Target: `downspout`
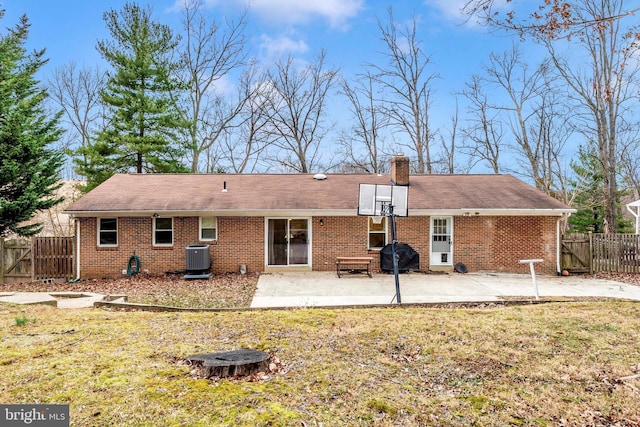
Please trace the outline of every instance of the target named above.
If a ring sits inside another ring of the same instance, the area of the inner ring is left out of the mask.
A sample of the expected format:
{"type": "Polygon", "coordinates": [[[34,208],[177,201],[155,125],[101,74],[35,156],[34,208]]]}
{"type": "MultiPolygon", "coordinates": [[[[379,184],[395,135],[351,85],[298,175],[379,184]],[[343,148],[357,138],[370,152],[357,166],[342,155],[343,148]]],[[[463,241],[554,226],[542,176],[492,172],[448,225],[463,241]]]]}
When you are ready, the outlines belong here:
{"type": "Polygon", "coordinates": [[[563,217],[561,217],[557,219],[556,224],[556,267],[557,275],[561,275],[562,274],[561,269],[561,245],[560,224],[561,220],[562,222],[563,217]]]}
{"type": "Polygon", "coordinates": [[[76,277],[73,282],[76,282],[80,280],[80,246],[80,221],[76,218],[75,217],[76,225],[76,277]]]}
{"type": "Polygon", "coordinates": [[[556,247],[556,264],[557,274],[560,275],[562,274],[561,266],[562,246],[562,242],[560,228],[561,221],[568,221],[568,219],[571,215],[571,213],[562,213],[561,217],[557,219],[556,226],[556,240],[557,238],[556,247]]]}
{"type": "Polygon", "coordinates": [[[629,212],[635,217],[635,234],[639,234],[640,232],[640,206],[633,206],[636,207],[636,211],[632,210],[629,203],[628,205],[627,203],[626,207],[629,212]]]}

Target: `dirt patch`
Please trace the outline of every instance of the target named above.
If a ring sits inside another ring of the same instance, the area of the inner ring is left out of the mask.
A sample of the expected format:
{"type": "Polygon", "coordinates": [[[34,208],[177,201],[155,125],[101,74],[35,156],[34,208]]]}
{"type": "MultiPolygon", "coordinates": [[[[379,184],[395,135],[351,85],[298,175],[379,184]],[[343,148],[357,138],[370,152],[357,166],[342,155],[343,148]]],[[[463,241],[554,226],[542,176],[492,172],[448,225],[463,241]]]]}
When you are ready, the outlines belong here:
{"type": "Polygon", "coordinates": [[[248,307],[255,293],[258,279],[258,274],[227,274],[215,276],[209,279],[186,280],[177,275],[149,276],[141,275],[112,280],[85,280],[74,283],[43,283],[39,282],[27,283],[5,284],[0,285],[0,292],[18,291],[27,292],[92,292],[106,295],[123,294],[127,295],[129,302],[177,307],[226,308],[248,307]]]}

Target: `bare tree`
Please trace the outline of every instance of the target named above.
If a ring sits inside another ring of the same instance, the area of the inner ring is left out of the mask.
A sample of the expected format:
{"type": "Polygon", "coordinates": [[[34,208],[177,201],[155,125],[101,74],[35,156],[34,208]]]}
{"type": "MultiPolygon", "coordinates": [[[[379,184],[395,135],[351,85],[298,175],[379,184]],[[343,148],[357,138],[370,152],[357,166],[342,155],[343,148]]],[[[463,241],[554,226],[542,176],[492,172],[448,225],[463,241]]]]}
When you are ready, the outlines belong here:
{"type": "Polygon", "coordinates": [[[98,68],[86,68],[78,69],[75,63],[71,62],[56,69],[47,84],[50,97],[64,112],[63,121],[69,126],[66,134],[68,139],[66,148],[70,151],[79,147],[86,147],[91,144],[94,134],[99,126],[101,126],[104,113],[100,93],[104,86],[106,79],[105,74],[98,68]]]}
{"type": "Polygon", "coordinates": [[[274,160],[285,169],[306,174],[319,166],[320,158],[319,148],[327,130],[324,124],[329,93],[336,83],[338,72],[334,69],[325,69],[325,53],[323,50],[316,59],[300,70],[296,69],[293,57],[289,56],[286,60],[277,62],[274,69],[269,72],[268,114],[267,128],[274,151],[274,160]]]}
{"type": "MultiPolygon", "coordinates": [[[[217,151],[214,145],[221,140],[227,131],[238,124],[236,120],[247,102],[246,91],[242,90],[235,91],[237,96],[234,100],[227,98],[223,87],[226,77],[247,64],[246,11],[236,20],[228,20],[224,26],[208,19],[202,8],[202,0],[184,0],[183,23],[185,35],[181,48],[183,71],[181,78],[188,95],[179,102],[183,120],[188,123],[186,141],[187,155],[190,159],[192,173],[202,170],[201,159],[202,154],[210,150],[217,151]]],[[[207,153],[207,164],[211,162],[212,153],[207,153]]]]}
{"type": "Polygon", "coordinates": [[[369,72],[359,75],[353,83],[342,80],[342,93],[347,100],[353,121],[352,127],[341,136],[340,144],[347,160],[354,171],[369,173],[382,173],[386,163],[382,159],[384,148],[384,143],[382,135],[383,129],[388,125],[388,117],[383,114],[383,109],[378,97],[376,86],[376,80],[369,72]]]}
{"type": "Polygon", "coordinates": [[[495,175],[500,173],[500,154],[503,147],[502,139],[504,134],[498,112],[491,108],[487,95],[483,87],[483,78],[477,75],[473,75],[470,82],[465,83],[466,88],[462,93],[470,103],[467,109],[468,117],[467,121],[468,125],[464,127],[462,131],[465,142],[461,147],[461,151],[467,154],[472,160],[472,166],[480,162],[486,162],[495,175]]]}
{"type": "MultiPolygon", "coordinates": [[[[461,9],[461,13],[469,19],[478,19],[480,23],[488,26],[517,32],[522,35],[531,34],[554,39],[578,35],[585,30],[609,25],[614,22],[635,16],[640,11],[640,7],[624,7],[602,10],[603,14],[585,15],[575,11],[580,8],[581,1],[571,3],[558,0],[538,0],[537,4],[528,2],[532,9],[522,18],[516,13],[516,1],[507,0],[505,5],[504,0],[467,0],[461,9]]],[[[603,6],[606,1],[599,1],[603,6]]]]}
{"type": "MultiPolygon", "coordinates": [[[[441,169],[443,173],[452,174],[456,173],[456,169],[458,168],[456,161],[458,149],[458,144],[459,110],[457,97],[456,96],[455,109],[450,119],[451,126],[448,130],[448,137],[446,138],[440,133],[440,138],[443,156],[441,169]]],[[[469,172],[470,168],[469,166],[463,168],[465,172],[469,172]]]]}
{"type": "Polygon", "coordinates": [[[538,189],[548,191],[550,187],[549,176],[542,173],[541,169],[546,165],[541,165],[543,153],[547,152],[553,147],[545,146],[545,143],[553,143],[549,139],[544,137],[549,133],[540,130],[535,134],[540,138],[533,138],[530,134],[531,129],[537,129],[531,126],[531,122],[538,119],[541,126],[552,126],[548,119],[553,116],[549,116],[539,108],[551,107],[543,101],[535,104],[551,86],[544,85],[548,69],[548,64],[544,63],[530,72],[527,64],[522,61],[521,53],[517,45],[513,45],[511,49],[501,54],[491,53],[489,65],[484,68],[487,75],[487,83],[502,90],[508,102],[497,104],[495,108],[507,112],[511,129],[516,146],[517,153],[525,159],[526,163],[517,169],[516,173],[527,175],[538,189]]]}
{"type": "MultiPolygon", "coordinates": [[[[542,39],[547,47],[557,71],[571,90],[570,95],[580,109],[577,122],[578,130],[587,140],[594,141],[597,149],[599,163],[602,167],[603,188],[602,199],[604,210],[605,232],[616,230],[616,215],[618,211],[618,186],[619,158],[618,147],[624,143],[625,136],[630,130],[631,118],[630,101],[637,101],[637,83],[638,63],[636,58],[638,51],[636,34],[624,32],[619,20],[613,20],[594,28],[590,27],[581,33],[579,42],[573,43],[579,46],[589,60],[587,67],[577,67],[557,53],[552,39],[542,39]]],[[[577,17],[584,21],[593,19],[599,16],[611,16],[620,14],[623,9],[623,0],[612,0],[605,2],[594,0],[583,0],[579,6],[574,8],[577,17]]]]}
{"type": "Polygon", "coordinates": [[[432,81],[437,78],[437,74],[428,72],[432,64],[431,58],[423,50],[420,42],[417,38],[417,17],[413,18],[407,26],[401,28],[395,21],[390,7],[387,12],[389,21],[386,25],[378,20],[378,25],[386,50],[382,53],[386,63],[381,65],[373,64],[368,65],[375,70],[375,78],[386,90],[384,97],[386,107],[385,111],[389,118],[390,124],[406,134],[410,142],[404,145],[414,152],[417,160],[415,167],[417,173],[433,173],[432,145],[435,139],[435,135],[430,126],[430,110],[432,103],[432,81]]]}
{"type": "Polygon", "coordinates": [[[242,75],[238,89],[240,93],[238,97],[246,100],[237,118],[238,126],[233,133],[231,128],[224,132],[224,137],[221,141],[221,148],[220,159],[235,173],[255,172],[262,159],[262,154],[268,147],[268,133],[264,130],[268,123],[269,85],[264,83],[266,76],[259,72],[258,68],[252,64],[242,75]]]}
{"type": "Polygon", "coordinates": [[[511,50],[500,55],[495,53],[490,54],[490,65],[484,68],[487,75],[487,82],[503,89],[509,101],[508,105],[503,104],[494,108],[507,111],[514,114],[508,116],[511,128],[518,150],[528,161],[527,168],[537,188],[541,187],[538,170],[537,146],[533,146],[528,133],[528,119],[535,113],[527,110],[527,105],[533,98],[537,96],[540,77],[540,72],[529,74],[527,64],[520,61],[520,50],[514,45],[511,50]]]}
{"type": "Polygon", "coordinates": [[[530,140],[534,141],[536,164],[536,169],[530,168],[530,162],[521,169],[535,171],[536,175],[531,177],[536,182],[536,186],[544,192],[561,200],[568,204],[572,203],[573,195],[570,194],[570,177],[569,166],[563,159],[566,145],[573,132],[572,128],[569,124],[571,119],[570,107],[563,102],[564,92],[559,91],[554,85],[554,81],[546,78],[540,89],[538,98],[532,107],[533,115],[528,121],[528,133],[530,140]]]}
{"type": "Polygon", "coordinates": [[[601,200],[604,207],[605,231],[614,231],[616,227],[617,200],[618,194],[619,149],[638,120],[633,118],[638,90],[637,80],[638,66],[638,32],[636,27],[627,25],[622,18],[640,9],[628,7],[623,0],[579,0],[570,4],[557,1],[543,1],[522,20],[510,10],[502,20],[499,15],[487,16],[493,5],[493,1],[477,0],[468,3],[472,11],[480,11],[490,24],[498,27],[511,29],[521,36],[530,38],[545,46],[556,71],[568,88],[568,99],[572,102],[577,113],[574,121],[576,130],[595,145],[603,182],[601,200]],[[570,45],[570,53],[580,58],[581,62],[571,61],[560,49],[570,45]]]}

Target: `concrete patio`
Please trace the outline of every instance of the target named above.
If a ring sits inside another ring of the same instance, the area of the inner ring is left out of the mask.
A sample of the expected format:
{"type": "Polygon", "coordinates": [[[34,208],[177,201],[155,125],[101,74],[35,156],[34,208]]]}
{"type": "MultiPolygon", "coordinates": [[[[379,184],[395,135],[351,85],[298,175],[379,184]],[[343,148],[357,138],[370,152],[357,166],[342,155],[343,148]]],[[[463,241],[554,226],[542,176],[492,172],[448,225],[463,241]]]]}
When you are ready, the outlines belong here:
{"type": "MultiPolygon", "coordinates": [[[[345,274],[339,279],[335,272],[288,272],[284,273],[267,273],[260,275],[256,291],[251,304],[252,308],[319,307],[396,304],[394,274],[374,274],[371,279],[365,274],[345,274]]],[[[445,273],[439,274],[410,273],[399,275],[400,293],[402,304],[498,302],[510,299],[535,300],[536,295],[531,276],[526,274],[474,273],[445,273]]],[[[544,275],[536,275],[538,294],[541,299],[584,298],[607,298],[640,301],[640,287],[619,282],[576,275],[567,277],[544,275]]],[[[0,292],[0,302],[23,304],[47,304],[61,308],[78,308],[93,307],[95,302],[116,299],[122,303],[126,300],[123,295],[108,297],[104,295],[86,292],[0,292]]]]}
{"type": "MultiPolygon", "coordinates": [[[[256,293],[250,307],[304,307],[389,304],[395,302],[395,279],[393,274],[374,274],[372,279],[363,274],[344,275],[341,279],[333,272],[297,272],[264,274],[260,276],[256,293]]],[[[522,274],[478,273],[451,273],[435,274],[410,273],[399,275],[401,303],[495,302],[511,298],[535,299],[535,291],[531,276],[522,274]]],[[[598,297],[634,300],[640,301],[640,287],[608,280],[595,279],[583,276],[562,276],[536,275],[539,298],[575,298],[598,297]]]]}

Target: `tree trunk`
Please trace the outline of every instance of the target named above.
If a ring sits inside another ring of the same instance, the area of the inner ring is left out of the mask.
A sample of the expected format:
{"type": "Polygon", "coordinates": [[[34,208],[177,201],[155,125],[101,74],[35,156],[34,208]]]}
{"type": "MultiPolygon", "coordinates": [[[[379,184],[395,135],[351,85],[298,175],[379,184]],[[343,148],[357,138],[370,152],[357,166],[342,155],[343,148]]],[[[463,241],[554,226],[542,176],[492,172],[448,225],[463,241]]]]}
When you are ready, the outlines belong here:
{"type": "Polygon", "coordinates": [[[246,376],[266,371],[269,366],[269,354],[265,352],[246,349],[240,349],[231,351],[215,353],[199,354],[189,356],[185,359],[192,363],[196,368],[196,375],[200,378],[221,378],[241,376],[246,376]]]}

